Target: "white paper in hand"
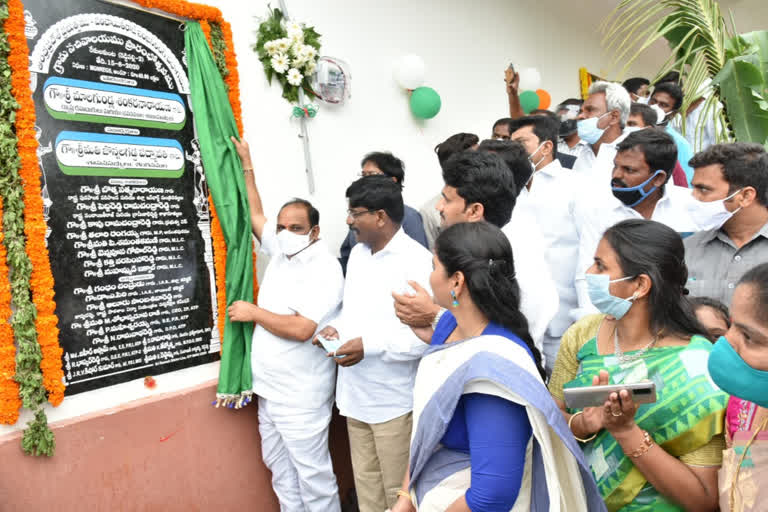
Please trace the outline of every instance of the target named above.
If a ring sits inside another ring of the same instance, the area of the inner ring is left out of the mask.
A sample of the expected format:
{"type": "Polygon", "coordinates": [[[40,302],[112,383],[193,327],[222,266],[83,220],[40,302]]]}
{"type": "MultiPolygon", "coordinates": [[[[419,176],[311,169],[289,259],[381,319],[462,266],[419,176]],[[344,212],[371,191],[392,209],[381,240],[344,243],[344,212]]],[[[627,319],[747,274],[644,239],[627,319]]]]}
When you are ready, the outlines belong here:
{"type": "MultiPolygon", "coordinates": [[[[318,335],[317,338],[320,342],[323,348],[329,353],[335,353],[343,344],[340,339],[329,339],[318,335]]],[[[339,359],[345,357],[346,355],[334,356],[339,359]]]]}

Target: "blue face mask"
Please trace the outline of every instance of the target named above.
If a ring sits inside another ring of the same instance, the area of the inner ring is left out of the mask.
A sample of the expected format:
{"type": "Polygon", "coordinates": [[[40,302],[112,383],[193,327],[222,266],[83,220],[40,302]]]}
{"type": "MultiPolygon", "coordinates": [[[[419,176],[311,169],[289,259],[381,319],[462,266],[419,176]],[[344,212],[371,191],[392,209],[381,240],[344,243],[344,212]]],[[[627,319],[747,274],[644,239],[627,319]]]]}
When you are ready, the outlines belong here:
{"type": "Polygon", "coordinates": [[[577,122],[577,131],[580,138],[590,144],[595,144],[602,136],[606,129],[597,126],[600,119],[610,113],[608,112],[601,116],[584,119],[577,122]]]}
{"type": "Polygon", "coordinates": [[[658,188],[654,185],[650,190],[646,191],[644,189],[656,176],[665,171],[657,170],[649,179],[634,187],[620,187],[615,185],[621,183],[616,180],[612,180],[611,186],[613,195],[628,207],[634,207],[643,201],[658,188]]]}
{"type": "Polygon", "coordinates": [[[754,403],[762,407],[768,407],[768,372],[754,369],[745,362],[733,348],[724,336],[720,336],[709,355],[708,368],[710,375],[719,388],[729,394],[754,403]]]}
{"type": "Polygon", "coordinates": [[[621,319],[628,311],[631,307],[634,296],[628,299],[624,299],[611,295],[609,289],[610,284],[626,280],[632,279],[636,276],[630,276],[610,281],[608,275],[602,274],[585,274],[589,296],[592,303],[600,312],[611,316],[617,319],[621,319]]]}

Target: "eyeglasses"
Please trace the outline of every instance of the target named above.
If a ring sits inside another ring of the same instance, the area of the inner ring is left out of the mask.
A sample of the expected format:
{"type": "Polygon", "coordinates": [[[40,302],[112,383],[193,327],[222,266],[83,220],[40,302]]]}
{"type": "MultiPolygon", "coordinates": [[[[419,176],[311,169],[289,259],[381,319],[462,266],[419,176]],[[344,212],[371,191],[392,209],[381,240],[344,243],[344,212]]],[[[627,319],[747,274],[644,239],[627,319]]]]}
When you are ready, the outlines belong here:
{"type": "Polygon", "coordinates": [[[377,211],[375,210],[369,210],[371,209],[360,211],[356,211],[349,209],[347,211],[348,216],[354,218],[352,219],[356,219],[361,216],[368,213],[374,213],[377,211]]]}

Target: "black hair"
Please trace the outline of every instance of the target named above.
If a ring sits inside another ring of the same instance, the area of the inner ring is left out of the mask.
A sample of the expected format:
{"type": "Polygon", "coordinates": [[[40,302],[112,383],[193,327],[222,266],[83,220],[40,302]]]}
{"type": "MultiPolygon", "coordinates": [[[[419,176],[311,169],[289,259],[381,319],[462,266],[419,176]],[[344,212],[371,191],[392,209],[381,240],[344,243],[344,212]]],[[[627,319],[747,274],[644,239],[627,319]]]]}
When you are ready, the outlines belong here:
{"type": "Polygon", "coordinates": [[[384,210],[390,219],[397,224],[401,224],[404,214],[404,206],[401,191],[401,187],[390,178],[380,175],[373,175],[360,178],[354,182],[347,188],[346,193],[350,208],[363,207],[373,211],[384,210]]]}
{"type": "Polygon", "coordinates": [[[434,150],[442,167],[445,163],[453,154],[468,150],[479,143],[479,138],[477,135],[469,133],[456,133],[441,143],[435,146],[434,150]]]}
{"type": "Polygon", "coordinates": [[[738,285],[751,285],[753,288],[752,301],[757,315],[761,320],[763,324],[768,324],[768,263],[763,263],[754,267],[745,273],[738,282],[738,285]]]}
{"type": "Polygon", "coordinates": [[[643,86],[649,86],[650,82],[648,79],[640,77],[634,77],[626,80],[621,84],[629,93],[637,94],[637,91],[643,86]]]}
{"type": "Polygon", "coordinates": [[[580,107],[583,105],[584,101],[583,99],[573,98],[568,98],[560,103],[557,108],[557,110],[559,110],[563,107],[569,105],[575,105],[580,107]]]}
{"type": "Polygon", "coordinates": [[[383,173],[391,178],[395,178],[398,184],[402,185],[404,181],[404,163],[398,158],[391,153],[387,152],[370,152],[362,160],[360,166],[363,167],[366,163],[370,162],[376,165],[383,173]]]}
{"type": "Polygon", "coordinates": [[[722,167],[723,178],[729,183],[729,194],[747,186],[755,187],[757,203],[768,207],[768,154],[762,144],[738,142],[737,143],[719,144],[713,145],[698,153],[689,161],[689,165],[695,169],[719,163],[722,167]]]}
{"type": "Polygon", "coordinates": [[[559,118],[553,113],[548,112],[546,115],[531,115],[519,118],[513,121],[511,133],[526,126],[531,126],[534,134],[538,138],[540,143],[547,141],[551,141],[553,146],[552,154],[553,158],[557,158],[557,149],[559,136],[560,124],[559,118]]]}
{"type": "Polygon", "coordinates": [[[656,127],[658,120],[658,116],[656,111],[648,105],[646,104],[635,102],[631,104],[630,111],[630,115],[640,115],[646,127],[656,127]]]}
{"type": "Polygon", "coordinates": [[[647,128],[645,129],[633,132],[624,139],[617,147],[617,153],[626,151],[637,148],[643,153],[646,162],[650,168],[651,175],[658,170],[666,171],[666,179],[665,184],[669,181],[672,176],[675,165],[677,161],[677,147],[673,138],[664,130],[655,128],[647,128]]]}
{"type": "Polygon", "coordinates": [[[516,201],[517,191],[512,174],[498,155],[486,152],[465,151],[454,155],[448,160],[443,168],[443,178],[446,185],[456,188],[458,194],[468,206],[473,203],[479,203],[483,205],[484,211],[484,219],[498,227],[502,227],[509,222],[516,201]]]}
{"type": "Polygon", "coordinates": [[[679,110],[682,104],[683,100],[683,92],[682,87],[673,82],[662,82],[655,85],[653,93],[654,95],[659,92],[664,92],[671,96],[675,102],[673,109],[675,110],[679,110]]]}
{"type": "Polygon", "coordinates": [[[606,231],[603,238],[607,241],[615,252],[624,276],[638,276],[645,273],[650,279],[652,284],[648,299],[651,322],[650,329],[656,333],[663,332],[664,335],[677,335],[683,337],[706,333],[705,328],[697,321],[691,302],[684,296],[689,293],[685,287],[688,277],[688,270],[684,260],[685,252],[683,242],[678,233],[669,227],[659,222],[642,219],[630,219],[619,222],[606,231]]]}
{"type": "Polygon", "coordinates": [[[478,146],[478,151],[484,151],[497,154],[502,160],[511,172],[516,190],[516,197],[527,183],[533,171],[532,167],[529,160],[527,150],[520,142],[504,140],[495,140],[489,139],[484,141],[478,146]]]}
{"type": "Polygon", "coordinates": [[[657,84],[661,83],[670,82],[680,85],[682,87],[681,79],[679,71],[670,71],[658,80],[657,84]]]}
{"type": "Polygon", "coordinates": [[[534,109],[528,114],[531,115],[539,115],[539,116],[543,115],[545,116],[556,115],[555,113],[547,109],[534,109]]]}
{"type": "Polygon", "coordinates": [[[696,312],[701,307],[708,307],[715,310],[728,327],[731,325],[729,308],[718,300],[710,297],[691,297],[690,300],[696,312]]]}
{"type": "Polygon", "coordinates": [[[289,206],[296,205],[303,206],[306,210],[310,225],[311,228],[319,225],[319,211],[308,201],[304,199],[298,198],[294,198],[284,204],[280,209],[280,211],[289,206]]]}
{"type": "Polygon", "coordinates": [[[509,129],[511,134],[512,130],[511,124],[514,120],[512,118],[506,117],[504,118],[499,119],[493,124],[493,128],[500,125],[505,124],[509,129]]]}
{"type": "Polygon", "coordinates": [[[462,271],[471,300],[489,322],[499,324],[513,332],[524,342],[531,352],[542,379],[547,379],[541,361],[541,354],[535,345],[529,332],[528,321],[520,309],[521,293],[515,274],[515,268],[512,249],[507,236],[497,227],[486,222],[456,223],[442,231],[435,241],[435,254],[446,270],[447,277],[462,271]]]}

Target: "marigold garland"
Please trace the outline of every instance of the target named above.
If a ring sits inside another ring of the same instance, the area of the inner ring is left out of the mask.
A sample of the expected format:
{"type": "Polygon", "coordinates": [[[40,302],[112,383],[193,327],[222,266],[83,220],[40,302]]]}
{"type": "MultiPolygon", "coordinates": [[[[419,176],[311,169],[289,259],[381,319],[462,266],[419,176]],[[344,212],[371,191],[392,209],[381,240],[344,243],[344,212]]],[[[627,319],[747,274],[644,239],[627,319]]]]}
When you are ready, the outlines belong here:
{"type": "Polygon", "coordinates": [[[222,19],[222,12],[217,8],[201,4],[194,3],[181,0],[134,0],[135,3],[147,8],[155,9],[179,16],[200,21],[205,20],[211,22],[220,22],[222,19]]]}
{"type": "MultiPolygon", "coordinates": [[[[29,50],[24,33],[25,25],[22,0],[1,0],[0,6],[8,1],[8,17],[3,25],[11,49],[7,59],[11,72],[11,91],[19,106],[15,120],[18,155],[20,163],[18,174],[24,194],[24,232],[26,239],[26,254],[30,271],[28,287],[36,310],[35,327],[40,353],[38,357],[32,354],[33,364],[40,357],[39,368],[42,373],[42,384],[52,405],[59,405],[65,396],[62,363],[62,350],[58,342],[58,319],[55,314],[53,279],[45,238],[46,227],[44,219],[35,133],[35,109],[29,85],[30,81],[28,66],[29,50]]],[[[137,4],[187,18],[199,20],[211,50],[219,52],[223,46],[226,68],[221,71],[228,89],[229,98],[238,129],[242,135],[242,115],[239,94],[239,77],[231,27],[223,18],[220,9],[184,1],[158,0],[135,0],[137,4]],[[223,44],[214,45],[211,23],[215,24],[214,37],[223,37],[223,44]]],[[[19,384],[12,377],[16,372],[16,351],[11,323],[5,320],[11,316],[11,286],[0,280],[0,391],[0,422],[12,424],[18,419],[19,408],[22,402],[19,398],[19,384]]],[[[35,418],[30,424],[23,441],[23,448],[30,453],[52,455],[55,444],[43,410],[39,408],[41,393],[30,390],[26,396],[29,400],[28,406],[35,412],[35,418]]],[[[218,305],[218,320],[222,340],[226,313],[225,271],[226,267],[226,245],[213,202],[209,195],[218,305]]],[[[2,232],[0,235],[0,276],[8,276],[5,247],[2,232]]],[[[256,253],[254,247],[254,291],[258,287],[255,269],[256,253]]],[[[2,198],[0,198],[0,215],[2,212],[2,198]]]]}
{"type": "Polygon", "coordinates": [[[9,0],[9,16],[5,28],[10,46],[9,64],[12,70],[11,81],[13,95],[20,106],[15,121],[21,167],[19,171],[24,186],[24,230],[26,237],[26,251],[32,265],[30,280],[33,301],[37,310],[35,325],[42,356],[40,367],[43,374],[43,384],[48,393],[48,401],[56,407],[63,401],[65,388],[62,361],[63,352],[58,342],[59,332],[54,300],[53,279],[48,252],[45,242],[46,224],[44,219],[40,175],[37,154],[38,143],[35,134],[35,108],[30,87],[29,51],[25,34],[24,8],[21,0],[9,0]]]}
{"type": "Polygon", "coordinates": [[[209,47],[213,52],[213,45],[211,37],[211,25],[205,20],[201,20],[199,23],[200,25],[209,47]]]}
{"type": "MultiPolygon", "coordinates": [[[[18,384],[18,394],[23,406],[34,412],[34,419],[28,423],[22,438],[22,450],[33,455],[54,455],[55,441],[42,407],[47,397],[41,365],[42,353],[37,330],[37,309],[33,300],[32,279],[33,268],[26,237],[35,233],[35,219],[33,210],[29,210],[30,219],[26,218],[28,206],[25,202],[28,191],[21,172],[23,166],[29,164],[27,140],[31,133],[32,140],[36,144],[34,129],[34,106],[32,105],[32,125],[28,123],[29,99],[28,51],[24,34],[23,7],[20,0],[0,0],[0,16],[3,20],[0,45],[0,76],[12,78],[0,81],[0,107],[3,119],[0,128],[3,138],[0,155],[0,195],[3,199],[2,227],[9,274],[11,303],[15,307],[10,322],[18,349],[15,355],[14,379],[18,384]],[[15,72],[21,68],[26,74],[26,99],[23,93],[19,94],[19,85],[15,72]]],[[[42,201],[38,182],[37,197],[42,201]]],[[[11,361],[4,361],[5,365],[11,366],[11,361]]],[[[35,170],[37,161],[34,147],[35,170]]],[[[44,240],[44,228],[40,239],[44,240]]]]}
{"type": "MultiPolygon", "coordinates": [[[[14,379],[16,368],[15,360],[16,354],[13,331],[10,322],[11,314],[11,289],[8,281],[9,271],[6,261],[7,253],[5,246],[3,233],[0,229],[0,423],[12,425],[18,420],[21,403],[19,396],[19,385],[14,379]]],[[[0,219],[3,213],[2,197],[0,197],[0,219]]]]}
{"type": "Polygon", "coordinates": [[[227,302],[226,301],[226,278],[225,274],[226,270],[226,257],[227,249],[222,230],[215,208],[212,197],[209,193],[208,199],[210,208],[211,228],[211,233],[214,261],[214,267],[217,303],[217,321],[219,329],[220,340],[223,346],[227,302]]]}
{"type": "Polygon", "coordinates": [[[229,72],[224,79],[228,89],[229,100],[239,132],[242,136],[243,130],[241,105],[240,100],[239,77],[236,55],[234,49],[233,37],[230,24],[222,20],[220,23],[226,46],[225,57],[227,68],[229,72]]]}

